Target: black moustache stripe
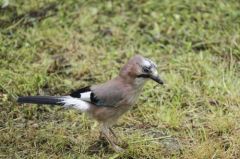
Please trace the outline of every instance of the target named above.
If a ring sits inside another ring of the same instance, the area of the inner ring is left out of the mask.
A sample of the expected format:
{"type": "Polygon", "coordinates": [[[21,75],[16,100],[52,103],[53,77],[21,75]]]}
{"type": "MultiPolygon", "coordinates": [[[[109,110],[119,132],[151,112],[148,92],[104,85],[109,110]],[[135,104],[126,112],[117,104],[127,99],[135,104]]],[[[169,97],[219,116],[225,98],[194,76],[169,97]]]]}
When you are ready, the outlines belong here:
{"type": "Polygon", "coordinates": [[[150,76],[146,74],[141,74],[136,77],[138,78],[150,78],[150,76]]]}

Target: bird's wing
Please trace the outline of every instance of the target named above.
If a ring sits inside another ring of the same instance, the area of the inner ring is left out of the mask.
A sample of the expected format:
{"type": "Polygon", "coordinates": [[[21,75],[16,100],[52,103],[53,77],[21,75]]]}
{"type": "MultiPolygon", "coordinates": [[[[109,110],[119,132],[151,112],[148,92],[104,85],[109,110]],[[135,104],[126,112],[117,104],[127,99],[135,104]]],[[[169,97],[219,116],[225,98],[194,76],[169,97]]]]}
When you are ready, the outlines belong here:
{"type": "Polygon", "coordinates": [[[80,98],[81,100],[89,102],[97,106],[105,106],[114,107],[118,106],[118,104],[122,102],[124,98],[124,94],[121,88],[116,83],[112,82],[113,83],[106,83],[101,85],[97,85],[95,86],[82,88],[72,92],[70,95],[71,97],[80,98]]]}
{"type": "Polygon", "coordinates": [[[91,95],[92,91],[90,87],[91,86],[86,86],[88,87],[81,88],[76,90],[72,92],[71,92],[70,96],[75,98],[79,98],[85,101],[90,102],[91,102],[91,95]]]}

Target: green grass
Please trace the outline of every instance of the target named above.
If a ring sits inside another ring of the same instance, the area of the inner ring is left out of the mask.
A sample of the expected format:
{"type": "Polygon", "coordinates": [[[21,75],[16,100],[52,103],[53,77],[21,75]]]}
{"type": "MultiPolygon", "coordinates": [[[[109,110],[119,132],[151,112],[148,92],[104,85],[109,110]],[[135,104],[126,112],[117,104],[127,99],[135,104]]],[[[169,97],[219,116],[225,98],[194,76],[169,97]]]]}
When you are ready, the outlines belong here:
{"type": "Polygon", "coordinates": [[[180,0],[176,1],[164,0],[160,1],[154,0],[115,1],[53,0],[32,0],[26,1],[9,0],[9,6],[0,9],[0,132],[0,158],[190,158],[240,158],[240,17],[240,2],[233,0],[180,0]],[[29,105],[21,106],[15,102],[18,95],[64,95],[74,88],[100,83],[112,78],[117,75],[120,68],[132,55],[139,53],[156,61],[162,76],[166,83],[165,87],[156,86],[155,82],[148,82],[143,91],[135,108],[122,117],[115,129],[122,138],[130,144],[125,153],[119,154],[110,151],[104,146],[95,146],[99,151],[93,153],[91,147],[98,142],[98,128],[95,123],[86,116],[75,110],[67,110],[57,107],[29,105]]]}

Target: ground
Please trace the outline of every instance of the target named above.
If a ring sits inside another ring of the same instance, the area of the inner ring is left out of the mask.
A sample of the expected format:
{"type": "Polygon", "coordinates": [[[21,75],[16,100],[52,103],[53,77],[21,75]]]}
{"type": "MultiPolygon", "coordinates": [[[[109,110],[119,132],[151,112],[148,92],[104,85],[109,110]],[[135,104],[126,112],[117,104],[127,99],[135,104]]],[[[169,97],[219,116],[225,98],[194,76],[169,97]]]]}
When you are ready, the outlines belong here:
{"type": "Polygon", "coordinates": [[[188,158],[214,158],[240,158],[240,3],[235,0],[180,0],[176,1],[164,0],[89,1],[79,0],[1,0],[0,19],[0,143],[0,158],[188,158]],[[137,103],[131,111],[124,115],[114,128],[120,137],[130,145],[124,153],[114,153],[99,137],[97,124],[82,113],[75,110],[49,106],[27,105],[19,105],[16,101],[18,95],[66,95],[73,89],[103,82],[112,78],[117,75],[120,67],[132,56],[138,53],[156,61],[160,73],[165,82],[165,86],[158,86],[153,82],[149,81],[145,87],[137,103]]]}

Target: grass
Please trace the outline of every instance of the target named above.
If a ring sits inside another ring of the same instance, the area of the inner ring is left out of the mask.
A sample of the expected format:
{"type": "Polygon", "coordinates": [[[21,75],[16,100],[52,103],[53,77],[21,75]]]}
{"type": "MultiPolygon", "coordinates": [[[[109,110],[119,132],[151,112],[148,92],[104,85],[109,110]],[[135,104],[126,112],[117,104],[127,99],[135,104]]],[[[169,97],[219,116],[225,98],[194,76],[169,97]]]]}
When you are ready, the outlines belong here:
{"type": "MultiPolygon", "coordinates": [[[[240,2],[232,0],[207,0],[201,1],[183,0],[173,1],[167,0],[157,1],[153,0],[116,1],[36,0],[23,1],[9,0],[9,4],[0,10],[0,129],[0,158],[190,158],[240,158],[240,51],[240,2]],[[156,61],[163,78],[167,83],[165,87],[156,87],[155,83],[149,82],[144,88],[139,100],[134,109],[124,115],[115,127],[119,135],[130,144],[125,153],[119,154],[110,151],[103,145],[96,145],[98,141],[98,128],[95,123],[86,116],[75,110],[67,110],[57,107],[29,105],[21,106],[15,102],[18,95],[64,95],[75,88],[103,82],[114,77],[124,62],[137,52],[156,61]],[[93,151],[96,147],[98,151],[93,151]]],[[[1,5],[6,1],[2,0],[1,5]]]]}

